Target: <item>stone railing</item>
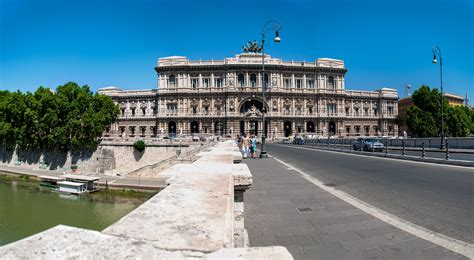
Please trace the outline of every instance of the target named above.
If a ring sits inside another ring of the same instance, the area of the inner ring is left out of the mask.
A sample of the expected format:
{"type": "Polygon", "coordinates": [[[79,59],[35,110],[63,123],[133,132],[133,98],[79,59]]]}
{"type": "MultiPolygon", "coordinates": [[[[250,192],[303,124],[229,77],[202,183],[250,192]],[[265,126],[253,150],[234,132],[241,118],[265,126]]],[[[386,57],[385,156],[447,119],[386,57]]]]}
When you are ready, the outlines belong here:
{"type": "Polygon", "coordinates": [[[25,259],[36,258],[101,258],[121,259],[128,258],[173,259],[199,258],[208,259],[293,259],[286,248],[278,246],[253,248],[247,247],[248,241],[244,226],[244,192],[252,186],[252,176],[246,164],[235,164],[243,159],[234,141],[219,142],[216,146],[198,154],[199,158],[191,164],[177,164],[160,173],[168,178],[166,188],[127,215],[101,232],[60,225],[16,242],[0,247],[0,259],[19,258],[25,259]]]}

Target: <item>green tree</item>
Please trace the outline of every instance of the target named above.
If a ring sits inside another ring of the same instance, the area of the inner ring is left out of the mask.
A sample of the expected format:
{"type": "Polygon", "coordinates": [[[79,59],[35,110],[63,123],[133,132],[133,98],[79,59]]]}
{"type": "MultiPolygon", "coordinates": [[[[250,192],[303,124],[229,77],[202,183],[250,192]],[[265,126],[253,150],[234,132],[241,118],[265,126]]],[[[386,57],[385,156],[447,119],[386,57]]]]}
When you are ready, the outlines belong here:
{"type": "Polygon", "coordinates": [[[100,138],[106,127],[116,121],[119,110],[110,97],[92,93],[87,85],[81,87],[77,83],[70,82],[57,88],[55,92],[48,88],[40,87],[33,93],[28,93],[0,91],[0,144],[10,149],[16,146],[22,150],[48,148],[66,151],[71,149],[94,148],[99,144],[100,138]]]}
{"type": "Polygon", "coordinates": [[[144,151],[146,146],[145,142],[142,140],[138,140],[133,144],[135,145],[133,145],[136,150],[140,152],[144,151]]]}
{"type": "Polygon", "coordinates": [[[416,106],[408,108],[407,115],[407,125],[412,133],[416,137],[430,137],[438,135],[438,125],[435,120],[433,116],[430,112],[426,112],[416,106]]]}
{"type": "Polygon", "coordinates": [[[471,118],[464,108],[459,106],[455,107],[448,107],[446,123],[447,127],[447,131],[446,135],[456,137],[464,137],[469,135],[472,124],[471,118]]]}
{"type": "MultiPolygon", "coordinates": [[[[421,137],[429,137],[438,136],[441,122],[441,93],[436,89],[430,89],[428,86],[424,85],[413,93],[412,100],[415,106],[408,109],[406,119],[402,116],[397,120],[400,122],[406,121],[410,131],[414,136],[421,137]]],[[[463,136],[467,136],[473,129],[472,123],[474,118],[470,115],[470,111],[460,107],[457,108],[449,107],[447,99],[443,99],[443,117],[445,133],[446,136],[454,136],[458,137],[463,136]]]]}

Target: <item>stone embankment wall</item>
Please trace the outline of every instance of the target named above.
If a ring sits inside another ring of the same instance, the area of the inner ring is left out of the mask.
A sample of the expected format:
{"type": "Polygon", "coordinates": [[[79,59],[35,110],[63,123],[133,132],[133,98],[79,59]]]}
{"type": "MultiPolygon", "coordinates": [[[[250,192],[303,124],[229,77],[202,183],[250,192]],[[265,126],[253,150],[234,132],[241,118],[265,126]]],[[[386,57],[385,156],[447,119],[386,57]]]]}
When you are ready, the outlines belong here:
{"type": "Polygon", "coordinates": [[[199,159],[190,164],[177,164],[163,171],[163,176],[167,176],[167,187],[135,210],[101,232],[64,226],[60,225],[22,240],[0,247],[0,259],[19,258],[23,259],[38,258],[105,258],[122,259],[126,258],[179,259],[293,259],[286,248],[278,246],[253,248],[249,247],[244,222],[244,192],[252,186],[252,176],[246,164],[240,164],[242,157],[233,140],[219,143],[214,147],[198,154],[199,159]]]}
{"type": "Polygon", "coordinates": [[[22,152],[18,151],[10,152],[0,147],[0,163],[13,165],[17,163],[19,167],[35,168],[39,168],[69,172],[72,164],[78,165],[78,171],[99,174],[123,175],[142,167],[146,165],[154,164],[170,158],[177,155],[177,149],[182,154],[197,149],[203,145],[201,142],[173,143],[168,142],[147,144],[145,151],[141,152],[136,151],[133,147],[133,143],[119,142],[107,142],[101,144],[95,151],[89,150],[64,153],[46,150],[42,151],[32,151],[22,152]]]}

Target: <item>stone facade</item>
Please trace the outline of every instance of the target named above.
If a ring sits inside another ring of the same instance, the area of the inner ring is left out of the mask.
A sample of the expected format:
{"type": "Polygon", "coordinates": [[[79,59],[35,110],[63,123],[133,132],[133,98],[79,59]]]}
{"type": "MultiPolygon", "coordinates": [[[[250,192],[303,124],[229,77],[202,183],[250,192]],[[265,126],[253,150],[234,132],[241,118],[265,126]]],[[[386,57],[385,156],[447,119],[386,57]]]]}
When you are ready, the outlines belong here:
{"type": "Polygon", "coordinates": [[[195,61],[179,56],[160,58],[155,69],[158,75],[158,88],[150,90],[124,90],[114,87],[102,88],[98,92],[112,97],[119,106],[121,111],[118,122],[109,127],[104,135],[112,137],[150,138],[172,134],[179,135],[202,134],[233,135],[244,132],[262,134],[262,113],[265,113],[265,132],[268,138],[277,138],[294,135],[298,133],[326,136],[330,135],[349,136],[383,135],[388,136],[398,135],[398,128],[394,121],[398,111],[397,103],[398,95],[397,90],[385,88],[375,91],[353,91],[345,89],[345,75],[347,71],[342,60],[320,58],[313,62],[284,61],[265,54],[265,76],[262,76],[262,55],[257,53],[244,53],[223,60],[195,61]],[[265,101],[262,103],[262,85],[265,85],[265,101]]]}

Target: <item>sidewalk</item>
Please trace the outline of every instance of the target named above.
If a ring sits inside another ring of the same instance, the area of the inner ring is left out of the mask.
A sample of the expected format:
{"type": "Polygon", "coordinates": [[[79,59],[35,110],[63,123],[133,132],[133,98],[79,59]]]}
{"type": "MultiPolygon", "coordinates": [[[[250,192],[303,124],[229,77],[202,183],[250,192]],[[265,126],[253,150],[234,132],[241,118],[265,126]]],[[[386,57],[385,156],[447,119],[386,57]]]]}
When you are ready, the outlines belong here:
{"type": "Polygon", "coordinates": [[[337,198],[307,181],[295,171],[286,167],[272,158],[262,160],[258,159],[247,159],[242,162],[248,164],[253,176],[253,187],[245,193],[245,225],[249,235],[250,246],[260,246],[281,245],[287,247],[295,259],[464,259],[468,258],[419,238],[392,226],[337,198]]]}

